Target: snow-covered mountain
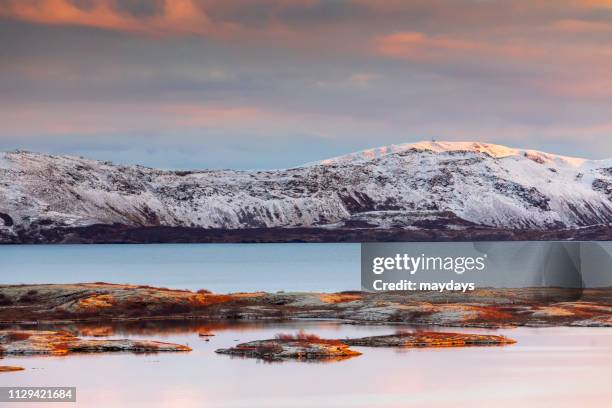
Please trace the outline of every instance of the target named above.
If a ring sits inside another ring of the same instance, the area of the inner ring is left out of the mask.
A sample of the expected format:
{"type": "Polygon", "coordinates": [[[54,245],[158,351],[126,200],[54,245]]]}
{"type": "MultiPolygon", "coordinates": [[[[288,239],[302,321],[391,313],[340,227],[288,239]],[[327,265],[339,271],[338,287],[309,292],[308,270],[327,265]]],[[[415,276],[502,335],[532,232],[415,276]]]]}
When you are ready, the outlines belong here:
{"type": "Polygon", "coordinates": [[[550,231],[609,225],[612,221],[612,160],[587,160],[490,144],[469,142],[423,142],[376,148],[286,170],[256,171],[164,171],[138,166],[121,166],[110,163],[73,157],[45,155],[20,151],[0,153],[0,242],[60,242],[66,234],[96,225],[119,225],[123,228],[168,227],[219,230],[236,230],[306,228],[324,230],[465,230],[478,229],[550,231]]]}

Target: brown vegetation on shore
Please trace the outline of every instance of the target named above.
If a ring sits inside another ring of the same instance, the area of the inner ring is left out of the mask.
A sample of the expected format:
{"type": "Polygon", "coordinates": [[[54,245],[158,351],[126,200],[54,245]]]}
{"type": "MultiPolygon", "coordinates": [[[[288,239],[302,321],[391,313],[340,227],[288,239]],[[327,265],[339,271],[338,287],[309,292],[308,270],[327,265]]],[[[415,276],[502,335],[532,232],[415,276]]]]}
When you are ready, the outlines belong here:
{"type": "Polygon", "coordinates": [[[326,303],[340,303],[356,301],[362,299],[363,296],[360,294],[335,293],[334,293],[330,294],[320,294],[320,300],[326,303]]]}
{"type": "Polygon", "coordinates": [[[0,285],[0,322],[13,323],[21,322],[96,321],[147,319],[204,318],[210,320],[262,319],[335,319],[350,322],[376,322],[475,327],[530,326],[612,326],[612,292],[610,288],[578,290],[556,288],[478,289],[470,293],[448,292],[399,292],[377,293],[358,292],[342,293],[250,293],[216,294],[205,291],[195,292],[145,286],[96,283],[92,284],[40,285],[0,285]]]}
{"type": "Polygon", "coordinates": [[[298,333],[294,334],[280,333],[275,336],[275,339],[283,342],[287,342],[306,343],[304,344],[313,343],[331,345],[339,345],[343,343],[339,340],[335,339],[321,339],[318,335],[305,333],[302,329],[298,333]]]}

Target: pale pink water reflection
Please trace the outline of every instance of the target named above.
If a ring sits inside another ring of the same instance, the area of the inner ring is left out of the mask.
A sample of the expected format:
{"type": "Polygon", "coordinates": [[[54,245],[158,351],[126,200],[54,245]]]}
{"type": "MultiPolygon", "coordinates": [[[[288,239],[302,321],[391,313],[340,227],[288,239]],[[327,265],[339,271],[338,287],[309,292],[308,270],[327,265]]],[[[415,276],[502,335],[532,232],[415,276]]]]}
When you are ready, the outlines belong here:
{"type": "MultiPolygon", "coordinates": [[[[518,340],[518,344],[502,347],[425,349],[394,349],[354,348],[365,353],[353,359],[330,363],[304,363],[296,362],[270,363],[215,354],[214,350],[241,342],[272,337],[279,332],[292,332],[302,329],[326,338],[337,338],[393,333],[399,326],[354,326],[329,322],[253,323],[210,326],[215,335],[207,342],[197,335],[205,326],[197,322],[161,325],[149,324],[116,325],[111,328],[113,336],[156,339],[191,345],[192,353],[141,355],[126,354],[110,355],[78,355],[65,357],[7,358],[2,363],[26,367],[25,371],[1,375],[2,386],[77,386],[77,407],[399,407],[411,406],[428,407],[468,406],[489,407],[539,406],[544,407],[607,406],[612,399],[609,379],[612,372],[612,328],[522,328],[494,331],[518,340]]],[[[490,332],[486,330],[450,328],[445,331],[490,332]]]]}

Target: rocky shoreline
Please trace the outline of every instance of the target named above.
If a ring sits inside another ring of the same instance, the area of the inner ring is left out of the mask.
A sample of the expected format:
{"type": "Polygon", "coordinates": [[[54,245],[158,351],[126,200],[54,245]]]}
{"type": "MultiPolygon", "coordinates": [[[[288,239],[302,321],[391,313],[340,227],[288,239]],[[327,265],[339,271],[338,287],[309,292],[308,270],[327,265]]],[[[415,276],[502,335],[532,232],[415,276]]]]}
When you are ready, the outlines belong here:
{"type": "Polygon", "coordinates": [[[378,293],[356,292],[326,293],[268,293],[264,292],[217,294],[202,290],[196,292],[143,286],[102,283],[78,284],[6,285],[0,286],[0,323],[32,323],[106,321],[152,319],[253,320],[330,319],[359,324],[386,323],[402,323],[429,326],[481,327],[490,328],[521,326],[577,326],[612,327],[612,290],[608,288],[579,290],[555,288],[492,289],[482,288],[467,293],[451,292],[408,292],[378,293]]]}

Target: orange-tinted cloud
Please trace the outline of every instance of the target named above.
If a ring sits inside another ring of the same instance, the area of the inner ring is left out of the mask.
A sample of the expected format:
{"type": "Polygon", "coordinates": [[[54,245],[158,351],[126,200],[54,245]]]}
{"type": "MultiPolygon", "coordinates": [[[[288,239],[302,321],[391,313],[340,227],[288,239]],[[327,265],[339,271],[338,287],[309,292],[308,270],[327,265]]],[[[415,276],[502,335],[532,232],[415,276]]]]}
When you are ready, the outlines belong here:
{"type": "Polygon", "coordinates": [[[427,60],[440,58],[449,52],[471,52],[483,48],[479,44],[470,42],[441,37],[433,38],[419,32],[399,32],[377,39],[376,42],[376,50],[381,54],[390,57],[405,59],[427,60]]]}
{"type": "Polygon", "coordinates": [[[573,3],[579,6],[588,7],[612,8],[612,0],[574,0],[573,3]]]}
{"type": "Polygon", "coordinates": [[[609,35],[612,31],[612,26],[601,22],[592,22],[576,20],[561,20],[544,27],[536,27],[529,36],[515,31],[503,35],[494,31],[487,35],[430,35],[420,32],[399,32],[377,38],[371,43],[373,52],[383,57],[436,67],[441,67],[442,72],[447,72],[460,64],[463,68],[469,66],[480,72],[496,73],[503,69],[518,69],[527,74],[515,75],[512,80],[521,82],[531,89],[536,89],[549,95],[586,99],[606,99],[612,97],[612,51],[604,44],[611,44],[609,35]]]}
{"type": "Polygon", "coordinates": [[[134,22],[125,16],[121,16],[112,11],[105,2],[100,2],[93,8],[89,10],[82,10],[65,0],[42,0],[36,2],[10,1],[0,9],[0,14],[3,16],[37,23],[52,24],[74,24],[99,27],[104,28],[111,28],[124,29],[133,28],[134,22]]]}
{"type": "Polygon", "coordinates": [[[495,44],[445,36],[429,36],[419,32],[399,32],[375,39],[374,46],[376,52],[382,55],[394,58],[412,60],[433,61],[445,59],[450,59],[463,56],[487,56],[496,57],[503,56],[513,58],[535,57],[542,52],[529,44],[511,43],[495,44]]]}
{"type": "Polygon", "coordinates": [[[559,34],[562,33],[575,35],[578,34],[604,34],[609,35],[612,31],[612,25],[605,22],[580,20],[574,19],[566,19],[562,20],[556,21],[545,28],[546,31],[559,34]]]}
{"type": "Polygon", "coordinates": [[[91,8],[79,8],[68,0],[38,0],[32,1],[11,0],[0,6],[0,16],[34,23],[56,25],[76,25],[121,31],[136,32],[152,34],[173,34],[226,35],[236,28],[230,23],[213,24],[203,9],[198,6],[191,0],[164,0],[161,13],[144,17],[136,17],[128,13],[117,10],[108,0],[96,0],[91,8]]]}

